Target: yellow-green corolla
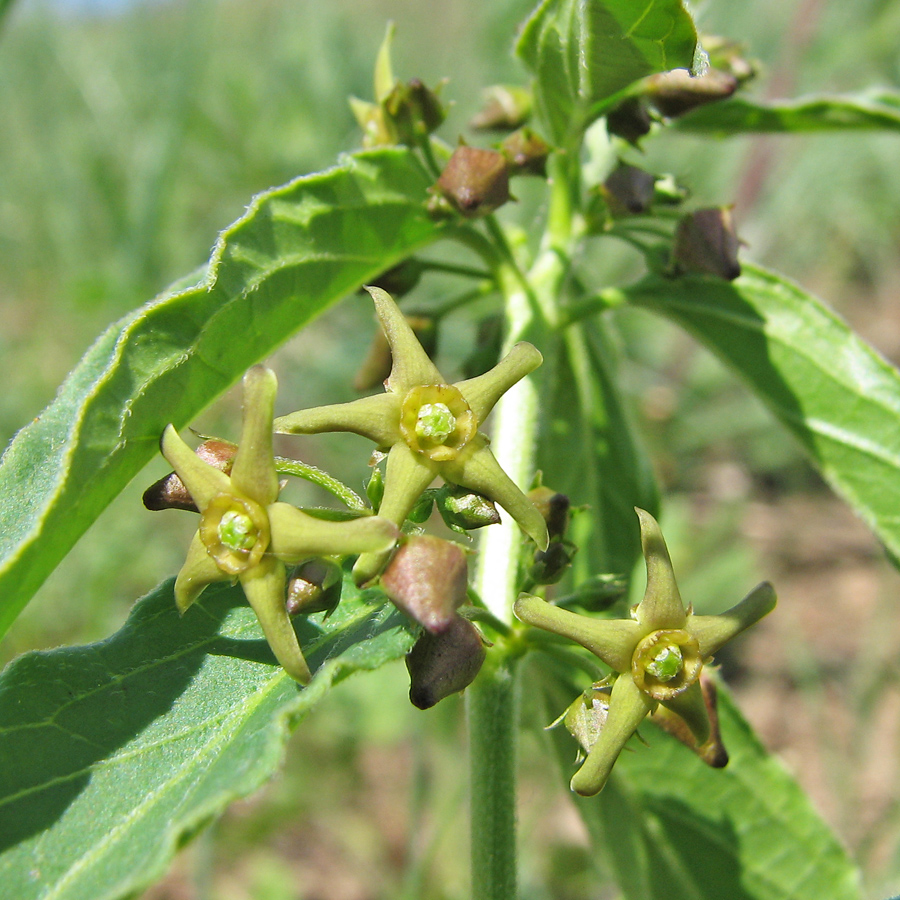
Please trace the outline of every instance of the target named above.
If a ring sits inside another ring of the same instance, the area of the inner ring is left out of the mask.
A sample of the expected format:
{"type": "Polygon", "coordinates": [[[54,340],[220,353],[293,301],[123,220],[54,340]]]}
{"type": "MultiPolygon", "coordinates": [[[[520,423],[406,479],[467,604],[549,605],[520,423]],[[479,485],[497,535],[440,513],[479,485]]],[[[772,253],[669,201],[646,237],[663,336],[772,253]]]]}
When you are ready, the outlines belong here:
{"type": "MultiPolygon", "coordinates": [[[[501,468],[479,428],[502,395],[543,361],[540,353],[528,342],[519,343],[492,369],[483,375],[453,384],[447,384],[422,347],[398,306],[384,290],[369,287],[377,314],[391,349],[393,362],[385,393],[345,403],[298,411],[275,420],[276,432],[304,434],[338,431],[354,432],[373,440],[379,448],[388,451],[384,495],[378,514],[400,526],[435,476],[485,496],[501,505],[542,550],[548,543],[546,524],[537,509],[501,468]]],[[[359,584],[377,575],[386,559],[384,553],[362,554],[353,571],[359,584]]]]}
{"type": "Polygon", "coordinates": [[[555,607],[536,597],[523,596],[515,603],[515,615],[524,622],[569,638],[586,647],[617,674],[609,697],[608,715],[582,766],[571,780],[572,790],[587,797],[601,791],[622,748],[644,719],[658,704],[682,717],[701,745],[709,738],[710,723],[699,680],[702,667],[728,641],[771,611],[777,601],[771,584],[763,582],[733,608],[716,616],[697,616],[684,607],[665,542],[655,518],[643,510],[636,510],[640,519],[642,546],[647,568],[647,585],[643,600],[633,609],[631,619],[593,619],[555,607]]]}
{"type": "Polygon", "coordinates": [[[279,663],[292,678],[305,685],[311,676],[285,606],[285,563],[297,563],[311,556],[339,555],[390,550],[399,535],[396,526],[382,517],[367,517],[341,523],[319,520],[278,499],[279,488],[272,447],[272,424],[277,382],[273,371],[257,365],[245,374],[242,434],[229,475],[198,458],[170,424],[165,430],[161,442],[162,453],[182,480],[201,513],[200,527],[191,542],[186,561],[175,582],[175,598],[180,612],[186,611],[207,585],[219,581],[238,579],[279,663]]]}

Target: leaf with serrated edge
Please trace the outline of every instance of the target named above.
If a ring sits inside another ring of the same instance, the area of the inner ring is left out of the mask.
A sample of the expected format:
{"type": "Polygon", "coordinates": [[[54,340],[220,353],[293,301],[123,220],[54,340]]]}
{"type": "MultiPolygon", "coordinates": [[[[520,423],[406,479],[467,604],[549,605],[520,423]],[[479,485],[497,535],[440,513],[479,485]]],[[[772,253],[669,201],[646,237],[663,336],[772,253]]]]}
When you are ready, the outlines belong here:
{"type": "Polygon", "coordinates": [[[301,178],[256,196],[245,215],[220,236],[206,274],[196,285],[165,294],[119,322],[102,335],[65,382],[53,403],[15,438],[0,462],[0,636],[45,578],[96,517],[157,451],[159,436],[168,421],[181,428],[253,365],[337,300],[439,236],[442,230],[425,214],[426,191],[432,180],[410,151],[398,148],[351,155],[329,171],[301,178]]]}
{"type": "Polygon", "coordinates": [[[869,91],[858,94],[844,95],[816,95],[798,98],[794,100],[762,102],[740,97],[698,108],[675,121],[675,126],[681,131],[712,133],[724,136],[754,133],[800,133],[869,130],[900,131],[900,92],[869,91]]]}
{"type": "MultiPolygon", "coordinates": [[[[573,798],[598,852],[605,857],[626,900],[661,897],[676,900],[862,900],[860,872],[812,806],[804,793],[776,758],[767,754],[724,690],[719,690],[719,722],[731,762],[723,769],[711,769],[681,743],[647,722],[639,729],[649,747],[633,739],[617,761],[611,777],[601,794],[593,798],[573,798]]],[[[566,785],[573,771],[575,742],[562,728],[550,732],[566,785]]]]}
{"type": "Polygon", "coordinates": [[[900,558],[900,373],[817,299],[783,277],[746,264],[743,276],[732,282],[710,277],[649,278],[624,290],[628,300],[662,314],[682,325],[741,377],[784,426],[794,434],[823,476],[872,528],[896,560],[900,558]]]}
{"type": "Polygon", "coordinates": [[[176,610],[170,581],[137,603],[126,625],[111,638],[91,645],[27,654],[8,666],[0,681],[0,893],[16,900],[113,900],[133,895],[162,875],[181,842],[221,812],[228,803],[257,789],[278,768],[291,727],[337,683],[356,671],[373,669],[408,652],[414,640],[404,618],[378,592],[360,592],[348,582],[339,609],[321,624],[305,621],[297,627],[315,678],[303,690],[278,667],[239,588],[213,585],[181,619],[176,610]]]}
{"type": "Polygon", "coordinates": [[[568,147],[593,120],[603,113],[605,103],[637,81],[651,74],[677,68],[690,68],[693,64],[698,35],[692,19],[680,0],[543,0],[524,25],[515,51],[537,77],[535,92],[537,108],[555,143],[568,147]]]}

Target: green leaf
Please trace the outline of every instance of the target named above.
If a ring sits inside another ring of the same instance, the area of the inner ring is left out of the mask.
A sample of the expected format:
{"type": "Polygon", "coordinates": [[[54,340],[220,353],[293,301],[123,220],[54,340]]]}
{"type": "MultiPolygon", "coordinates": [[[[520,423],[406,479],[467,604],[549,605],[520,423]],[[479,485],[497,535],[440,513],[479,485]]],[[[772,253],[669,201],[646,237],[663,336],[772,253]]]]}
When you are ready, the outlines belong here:
{"type": "MultiPolygon", "coordinates": [[[[861,900],[860,873],[803,792],[777,759],[767,754],[726,693],[719,690],[720,727],[731,760],[724,769],[711,769],[679,742],[648,723],[640,727],[649,747],[633,739],[620,757],[604,790],[595,799],[573,797],[598,851],[604,852],[626,900],[822,900],[861,900]]],[[[563,729],[554,729],[553,736],[566,785],[572,773],[575,743],[563,729]]]]}
{"type": "Polygon", "coordinates": [[[584,129],[605,110],[608,101],[638,80],[652,74],[676,68],[692,68],[697,44],[697,33],[692,19],[680,0],[544,0],[525,23],[516,48],[517,53],[536,76],[535,96],[537,108],[554,141],[565,148],[578,140],[584,129]]]}
{"type": "Polygon", "coordinates": [[[602,323],[595,320],[565,330],[557,339],[556,349],[545,356],[545,392],[540,405],[546,417],[538,450],[538,463],[546,485],[569,496],[573,507],[588,505],[588,510],[574,517],[570,537],[580,547],[572,565],[575,584],[598,573],[630,574],[641,551],[638,521],[633,509],[636,505],[655,514],[658,509],[658,492],[649,458],[635,432],[617,388],[617,352],[602,323]]]}
{"type": "Polygon", "coordinates": [[[138,603],[120,632],[96,644],[27,654],[10,665],[0,679],[0,880],[3,895],[21,900],[105,900],[131,896],[162,875],[176,850],[231,802],[256,790],[279,766],[289,732],[332,686],[356,671],[373,669],[404,654],[414,642],[403,617],[375,591],[359,592],[348,582],[338,610],[324,622],[303,621],[297,628],[315,678],[305,690],[278,668],[239,587],[210,587],[182,619],[176,610],[170,581],[138,603]]]}
{"type": "Polygon", "coordinates": [[[171,291],[112,326],[87,353],[46,411],[19,433],[0,462],[0,636],[44,579],[104,508],[157,451],[158,438],[167,423],[183,426],[248,369],[333,303],[439,236],[442,230],[426,216],[424,205],[432,178],[406,149],[387,149],[349,156],[330,171],[301,178],[257,196],[245,215],[220,236],[206,273],[198,283],[171,291]]]}
{"type": "Polygon", "coordinates": [[[733,282],[707,277],[662,278],[650,277],[624,291],[628,300],[663,314],[682,325],[740,375],[784,426],[794,434],[828,483],[851,504],[868,523],[896,559],[900,557],[900,373],[820,302],[784,278],[745,264],[743,276],[733,282]]]}
{"type": "Polygon", "coordinates": [[[809,96],[787,101],[759,102],[741,97],[701,107],[676,120],[675,125],[681,131],[709,133],[725,136],[753,133],[793,133],[879,129],[900,130],[900,93],[893,91],[874,90],[852,95],[831,95],[809,96]]]}

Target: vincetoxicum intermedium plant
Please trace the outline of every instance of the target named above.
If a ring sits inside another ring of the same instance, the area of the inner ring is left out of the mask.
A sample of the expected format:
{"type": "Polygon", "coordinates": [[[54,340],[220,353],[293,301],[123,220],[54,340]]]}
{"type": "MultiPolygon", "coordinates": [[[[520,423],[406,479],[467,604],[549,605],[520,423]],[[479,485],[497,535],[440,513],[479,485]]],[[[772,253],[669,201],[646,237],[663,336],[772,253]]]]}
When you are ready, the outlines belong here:
{"type": "Polygon", "coordinates": [[[573,771],[576,744],[557,728],[540,746],[580,795],[576,809],[624,897],[859,898],[859,872],[792,780],[761,746],[717,682],[708,664],[722,645],[772,609],[775,594],[765,583],[726,613],[684,607],[657,522],[658,490],[620,382],[613,332],[619,307],[641,307],[681,325],[730,365],[806,449],[826,480],[868,521],[892,555],[900,555],[900,475],[892,442],[900,415],[899,374],[814,298],[787,280],[742,261],[729,207],[697,209],[675,175],[648,170],[639,149],[675,130],[728,133],[900,125],[896,93],[765,106],[742,96],[754,69],[729,42],[701,39],[681,0],[545,0],[526,18],[515,46],[529,83],[493,88],[476,124],[511,133],[451,147],[436,135],[446,114],[439,92],[393,75],[389,34],[377,59],[373,101],[353,101],[365,148],[328,170],[262,193],[221,237],[201,281],[177,286],[102,334],[45,413],[18,434],[0,462],[0,621],[5,629],[71,545],[154,453],[158,441],[179,479],[148,490],[149,506],[196,510],[201,518],[180,574],[141,601],[121,633],[95,645],[27,655],[9,667],[0,684],[0,884],[15,898],[132,897],[162,873],[180,843],[275,771],[288,730],[340,679],[406,656],[413,702],[423,709],[465,689],[471,777],[472,897],[497,900],[517,897],[516,748],[520,727],[562,716],[587,755],[573,771]],[[321,408],[293,395],[277,401],[300,411],[275,417],[275,375],[258,362],[325,309],[367,284],[391,355],[384,392],[321,408]],[[376,445],[365,500],[324,470],[273,454],[273,432],[354,431],[376,445]],[[215,396],[244,376],[243,424],[238,444],[206,440],[196,455],[178,434],[215,396]],[[478,334],[468,361],[439,349],[437,366],[409,321],[423,312],[440,339],[452,312],[478,334]],[[614,282],[594,249],[616,240],[640,250],[647,272],[631,283],[614,282]],[[299,509],[282,499],[280,476],[300,477],[330,492],[342,509],[299,509]],[[458,532],[482,529],[476,553],[427,529],[433,508],[458,532]],[[542,179],[544,194],[517,224],[512,197],[523,178],[542,179]],[[649,577],[644,599],[628,613],[629,579],[643,547],[649,577]],[[470,282],[464,289],[433,288],[432,273],[470,282]]]}

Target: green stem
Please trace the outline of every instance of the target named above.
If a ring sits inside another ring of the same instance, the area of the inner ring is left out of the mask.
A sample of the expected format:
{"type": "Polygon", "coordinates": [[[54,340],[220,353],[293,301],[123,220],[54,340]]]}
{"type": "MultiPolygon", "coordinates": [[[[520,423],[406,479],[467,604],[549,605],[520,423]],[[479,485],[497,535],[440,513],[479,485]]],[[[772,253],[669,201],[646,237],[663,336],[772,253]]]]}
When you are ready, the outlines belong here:
{"type": "Polygon", "coordinates": [[[470,743],[472,888],[472,900],[514,900],[517,896],[516,849],[516,769],[517,697],[515,667],[511,660],[488,660],[479,676],[466,692],[470,743]]]}
{"type": "Polygon", "coordinates": [[[355,492],[340,481],[322,470],[316,467],[291,458],[275,457],[276,471],[280,474],[286,474],[301,478],[319,486],[330,493],[342,502],[348,509],[359,512],[369,512],[369,508],[365,503],[355,492]]]}

